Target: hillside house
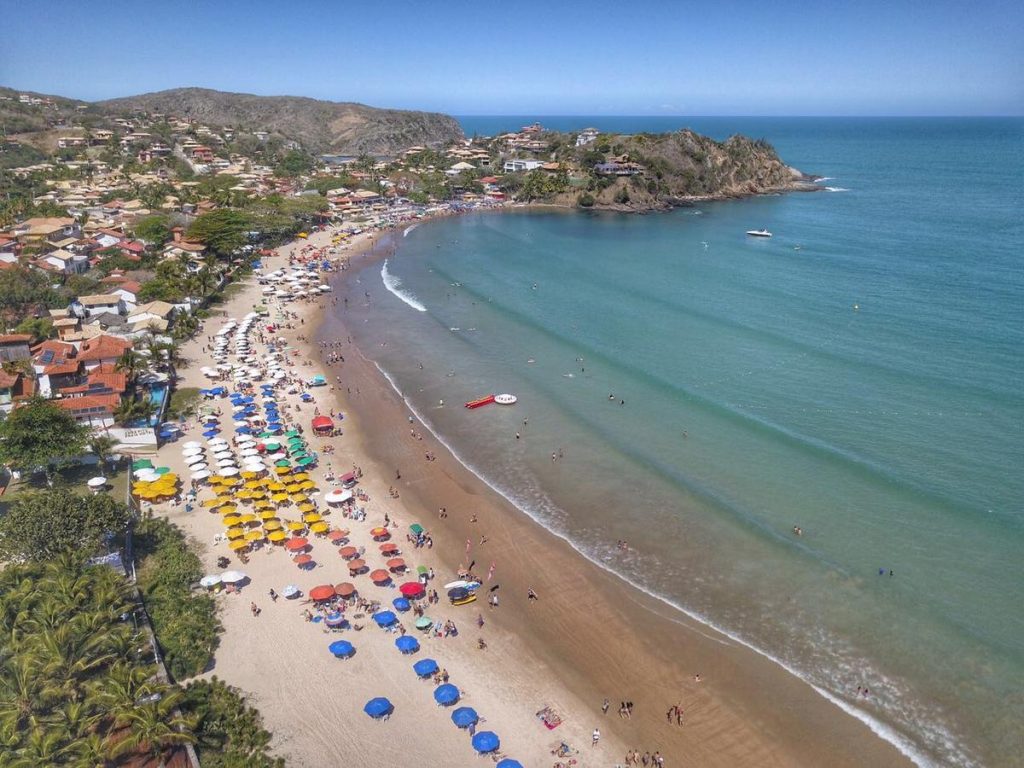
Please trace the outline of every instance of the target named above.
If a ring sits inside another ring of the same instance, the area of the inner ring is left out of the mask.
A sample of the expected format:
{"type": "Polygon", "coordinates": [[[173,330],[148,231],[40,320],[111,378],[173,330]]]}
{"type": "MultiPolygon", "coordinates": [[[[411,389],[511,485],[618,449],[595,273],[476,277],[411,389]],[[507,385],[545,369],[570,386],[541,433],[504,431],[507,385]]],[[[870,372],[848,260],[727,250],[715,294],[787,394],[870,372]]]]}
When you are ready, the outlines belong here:
{"type": "Polygon", "coordinates": [[[0,363],[14,362],[29,359],[32,355],[30,348],[30,343],[32,339],[32,334],[22,334],[14,333],[8,334],[0,335],[0,363]]]}
{"type": "Polygon", "coordinates": [[[32,367],[35,374],[39,393],[45,397],[52,397],[55,391],[61,387],[74,386],[78,383],[78,377],[81,365],[77,357],[77,350],[73,344],[55,340],[46,340],[32,349],[32,367]]]}
{"type": "Polygon", "coordinates": [[[591,143],[597,139],[599,135],[599,131],[595,128],[584,128],[577,136],[575,144],[576,147],[581,147],[591,143]]]}
{"type": "Polygon", "coordinates": [[[76,253],[63,249],[57,249],[38,258],[33,264],[44,270],[65,275],[82,274],[88,271],[90,267],[88,254],[76,253]]]}
{"type": "Polygon", "coordinates": [[[68,314],[77,317],[85,317],[108,312],[123,315],[127,314],[127,308],[122,296],[113,294],[100,294],[79,296],[69,307],[68,314]]]}
{"type": "Polygon", "coordinates": [[[18,241],[24,244],[37,244],[47,241],[60,241],[69,238],[81,238],[81,230],[77,221],[71,217],[35,217],[28,219],[12,228],[11,232],[18,241]]]}
{"type": "Polygon", "coordinates": [[[511,173],[529,171],[539,168],[543,165],[543,161],[531,159],[512,159],[505,162],[503,168],[506,173],[511,173]]]}

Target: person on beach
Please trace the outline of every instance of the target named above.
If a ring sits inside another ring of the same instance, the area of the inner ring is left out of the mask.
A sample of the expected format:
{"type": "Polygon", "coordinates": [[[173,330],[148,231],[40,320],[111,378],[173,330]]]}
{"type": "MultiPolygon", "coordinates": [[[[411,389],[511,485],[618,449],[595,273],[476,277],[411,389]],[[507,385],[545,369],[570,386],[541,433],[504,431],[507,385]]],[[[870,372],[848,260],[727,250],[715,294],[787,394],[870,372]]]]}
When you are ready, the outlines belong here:
{"type": "Polygon", "coordinates": [[[539,599],[535,591],[531,588],[528,588],[527,595],[529,602],[533,603],[538,601],[539,599]]]}
{"type": "Polygon", "coordinates": [[[601,709],[602,710],[602,714],[606,715],[610,706],[610,702],[608,698],[604,698],[601,709]]]}
{"type": "Polygon", "coordinates": [[[600,739],[601,735],[599,729],[595,728],[592,734],[592,747],[596,747],[600,739]]]}

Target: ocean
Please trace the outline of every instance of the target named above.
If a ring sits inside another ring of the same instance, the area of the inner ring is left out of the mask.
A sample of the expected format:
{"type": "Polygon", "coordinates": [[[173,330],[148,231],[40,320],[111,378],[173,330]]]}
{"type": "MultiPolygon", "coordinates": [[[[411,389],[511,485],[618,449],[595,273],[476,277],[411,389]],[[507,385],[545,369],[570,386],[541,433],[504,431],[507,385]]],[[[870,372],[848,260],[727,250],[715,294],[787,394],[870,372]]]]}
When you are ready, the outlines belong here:
{"type": "Polygon", "coordinates": [[[466,134],[509,131],[536,119],[554,128],[653,131],[688,126],[720,139],[737,132],[771,141],[785,162],[825,178],[826,191],[717,202],[646,217],[575,211],[478,214],[426,223],[397,234],[390,257],[360,268],[348,312],[349,328],[415,410],[465,464],[522,509],[600,565],[783,664],[923,765],[1010,766],[1024,761],[1024,393],[1024,121],[1017,119],[510,118],[464,118],[466,134]],[[462,402],[499,391],[517,394],[517,404],[466,410],[462,402]],[[746,229],[772,230],[772,239],[747,238],[746,229]]]}

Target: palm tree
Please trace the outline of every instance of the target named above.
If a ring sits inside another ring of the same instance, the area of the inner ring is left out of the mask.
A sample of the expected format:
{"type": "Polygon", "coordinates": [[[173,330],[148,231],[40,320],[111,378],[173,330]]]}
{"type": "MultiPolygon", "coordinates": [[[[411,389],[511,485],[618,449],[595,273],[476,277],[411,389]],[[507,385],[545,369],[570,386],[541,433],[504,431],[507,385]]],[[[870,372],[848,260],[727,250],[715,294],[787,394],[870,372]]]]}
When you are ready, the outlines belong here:
{"type": "Polygon", "coordinates": [[[96,732],[91,732],[80,736],[66,746],[61,754],[74,760],[73,764],[82,768],[107,768],[111,763],[110,748],[106,737],[96,732]]]}
{"type": "Polygon", "coordinates": [[[138,400],[131,398],[127,398],[122,400],[114,411],[114,420],[123,425],[131,422],[148,420],[152,416],[155,411],[155,407],[149,399],[138,400]]]}
{"type": "Polygon", "coordinates": [[[126,731],[115,732],[110,740],[112,757],[118,757],[143,751],[155,758],[161,757],[169,747],[187,744],[192,744],[196,741],[187,721],[175,711],[181,700],[180,689],[167,689],[159,700],[136,706],[128,716],[126,731]]]}
{"type": "Polygon", "coordinates": [[[116,364],[116,369],[126,373],[128,377],[130,385],[133,385],[137,373],[143,366],[145,362],[141,356],[131,348],[127,348],[121,355],[116,364]]]}
{"type": "Polygon", "coordinates": [[[99,458],[101,465],[111,463],[113,450],[119,445],[119,441],[105,434],[96,433],[91,439],[89,443],[90,450],[99,458]]]}

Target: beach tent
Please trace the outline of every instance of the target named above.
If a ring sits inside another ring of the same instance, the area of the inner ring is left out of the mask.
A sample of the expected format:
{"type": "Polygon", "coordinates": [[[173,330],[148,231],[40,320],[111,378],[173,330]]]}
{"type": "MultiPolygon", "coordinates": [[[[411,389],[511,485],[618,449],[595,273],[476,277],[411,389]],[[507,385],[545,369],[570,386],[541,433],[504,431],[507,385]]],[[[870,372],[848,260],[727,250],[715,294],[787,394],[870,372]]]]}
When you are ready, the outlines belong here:
{"type": "Polygon", "coordinates": [[[364,706],[364,712],[373,718],[380,718],[390,714],[393,710],[393,706],[387,698],[381,697],[369,700],[364,706]]]}
{"type": "Polygon", "coordinates": [[[396,639],[395,644],[399,651],[405,654],[416,653],[419,649],[419,644],[415,637],[404,635],[396,639]]]}
{"type": "MultiPolygon", "coordinates": [[[[436,661],[429,658],[418,660],[413,666],[414,672],[420,677],[426,678],[436,673],[438,669],[438,665],[436,661]]],[[[469,708],[461,708],[465,710],[469,708]]]]}
{"type": "Polygon", "coordinates": [[[434,691],[433,696],[435,701],[442,706],[448,706],[457,702],[460,696],[458,689],[454,684],[446,683],[437,687],[434,691]]]}
{"type": "Polygon", "coordinates": [[[334,429],[334,424],[332,419],[326,416],[318,416],[312,420],[311,425],[315,433],[320,434],[328,433],[334,429]]]}
{"type": "Polygon", "coordinates": [[[350,642],[343,640],[339,640],[331,643],[328,648],[331,654],[338,658],[346,658],[351,657],[354,653],[355,648],[350,642]]]}
{"type": "Polygon", "coordinates": [[[482,753],[492,752],[498,749],[500,745],[500,741],[497,735],[490,731],[481,731],[474,735],[471,742],[473,747],[477,752],[482,753]]]}
{"type": "Polygon", "coordinates": [[[468,728],[478,722],[479,718],[477,713],[473,708],[464,706],[456,709],[452,712],[451,718],[454,724],[460,728],[468,728]]]}

